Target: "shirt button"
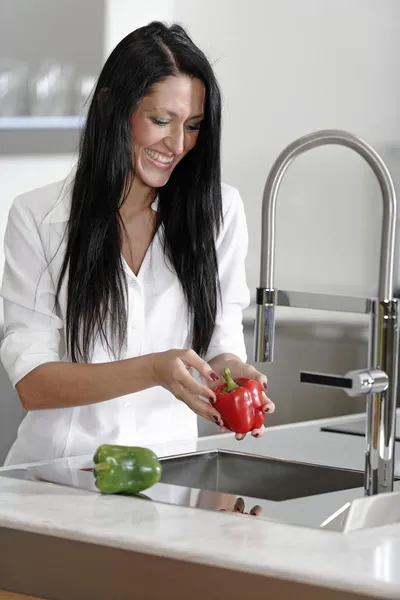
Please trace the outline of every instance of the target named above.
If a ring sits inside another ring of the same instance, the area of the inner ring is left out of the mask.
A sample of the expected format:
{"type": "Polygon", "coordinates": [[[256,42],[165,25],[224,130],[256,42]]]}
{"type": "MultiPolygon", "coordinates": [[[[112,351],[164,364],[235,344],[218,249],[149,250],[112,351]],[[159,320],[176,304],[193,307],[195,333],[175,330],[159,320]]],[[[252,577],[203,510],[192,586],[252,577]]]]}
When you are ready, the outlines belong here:
{"type": "Polygon", "coordinates": [[[128,401],[124,403],[124,408],[130,408],[131,406],[131,402],[128,401]]]}

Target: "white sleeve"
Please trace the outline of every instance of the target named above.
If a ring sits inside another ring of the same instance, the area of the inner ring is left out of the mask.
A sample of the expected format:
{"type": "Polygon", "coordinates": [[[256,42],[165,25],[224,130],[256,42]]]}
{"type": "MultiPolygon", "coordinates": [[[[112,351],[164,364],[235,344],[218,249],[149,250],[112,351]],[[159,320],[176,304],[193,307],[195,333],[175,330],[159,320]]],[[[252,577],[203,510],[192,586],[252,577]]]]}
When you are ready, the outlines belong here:
{"type": "Polygon", "coordinates": [[[0,350],[0,358],[14,387],[26,374],[41,364],[53,361],[59,361],[60,330],[63,326],[62,320],[57,316],[55,308],[55,287],[47,263],[37,225],[30,207],[24,204],[18,196],[14,202],[9,212],[4,242],[5,261],[1,293],[4,309],[4,335],[0,350]]]}
{"type": "Polygon", "coordinates": [[[216,245],[219,268],[219,275],[221,290],[221,302],[218,308],[215,329],[205,358],[207,362],[222,353],[233,353],[246,363],[247,357],[242,326],[243,311],[250,303],[250,295],[246,280],[245,263],[248,246],[248,235],[246,219],[243,203],[238,191],[233,188],[229,188],[230,203],[225,211],[223,227],[218,237],[216,245]]]}

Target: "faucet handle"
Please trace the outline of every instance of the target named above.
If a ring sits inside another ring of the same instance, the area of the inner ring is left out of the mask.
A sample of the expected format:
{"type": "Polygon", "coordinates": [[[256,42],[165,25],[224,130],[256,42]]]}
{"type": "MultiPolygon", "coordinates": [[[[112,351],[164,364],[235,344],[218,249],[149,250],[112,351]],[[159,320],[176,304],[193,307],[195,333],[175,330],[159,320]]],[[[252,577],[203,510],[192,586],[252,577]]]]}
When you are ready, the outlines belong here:
{"type": "Polygon", "coordinates": [[[365,395],[372,393],[379,393],[384,391],[388,388],[389,382],[387,374],[383,371],[379,369],[359,370],[349,371],[344,377],[336,375],[320,373],[308,372],[304,371],[300,372],[300,383],[306,383],[329,387],[335,387],[343,390],[351,397],[355,397],[365,395]]]}

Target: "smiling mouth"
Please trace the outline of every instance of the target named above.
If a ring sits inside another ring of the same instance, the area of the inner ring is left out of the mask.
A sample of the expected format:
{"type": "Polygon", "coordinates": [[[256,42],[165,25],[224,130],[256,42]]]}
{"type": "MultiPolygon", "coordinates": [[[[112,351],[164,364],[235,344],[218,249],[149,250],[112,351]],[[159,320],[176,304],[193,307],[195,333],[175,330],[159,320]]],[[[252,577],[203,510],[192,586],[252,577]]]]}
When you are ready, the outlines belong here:
{"type": "Polygon", "coordinates": [[[154,163],[158,166],[165,168],[167,168],[171,166],[174,160],[174,157],[167,157],[160,153],[156,152],[156,151],[145,148],[144,151],[147,157],[154,163]]]}

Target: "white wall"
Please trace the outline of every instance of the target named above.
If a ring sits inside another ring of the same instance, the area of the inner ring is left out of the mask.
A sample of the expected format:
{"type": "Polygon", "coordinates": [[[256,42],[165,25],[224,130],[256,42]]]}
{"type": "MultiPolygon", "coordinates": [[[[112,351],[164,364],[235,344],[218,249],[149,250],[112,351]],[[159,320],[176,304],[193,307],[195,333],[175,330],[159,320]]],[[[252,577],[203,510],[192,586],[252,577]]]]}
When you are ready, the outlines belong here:
{"type": "MultiPolygon", "coordinates": [[[[187,26],[192,36],[213,62],[224,94],[223,176],[226,181],[238,187],[244,199],[250,232],[250,248],[247,266],[249,283],[253,292],[258,282],[261,202],[265,179],[274,159],[287,144],[298,136],[323,128],[342,128],[361,136],[384,153],[388,142],[400,142],[400,123],[398,109],[400,102],[400,2],[396,0],[254,0],[211,0],[204,2],[193,0],[175,0],[175,18],[187,26]]],[[[331,290],[348,293],[375,293],[378,260],[380,205],[377,185],[362,160],[345,149],[333,147],[316,150],[296,160],[284,180],[278,205],[276,283],[290,289],[331,290]]]]}
{"type": "MultiPolygon", "coordinates": [[[[398,30],[400,3],[396,0],[266,0],[262,3],[257,0],[154,0],[150,3],[139,3],[128,0],[107,0],[105,31],[105,57],[126,33],[154,19],[182,22],[214,63],[224,96],[223,175],[226,181],[238,187],[244,199],[250,233],[250,246],[247,264],[249,284],[253,293],[258,281],[261,201],[265,179],[272,162],[285,145],[298,136],[320,128],[343,128],[362,136],[385,155],[388,144],[400,144],[400,121],[397,117],[400,95],[400,44],[398,30]]],[[[317,149],[299,158],[291,167],[283,183],[278,205],[277,284],[291,288],[319,290],[332,289],[348,293],[375,293],[378,264],[380,205],[377,185],[362,160],[344,148],[317,149]]],[[[69,156],[38,156],[0,157],[0,236],[2,240],[9,205],[16,194],[66,175],[74,158],[69,156]]],[[[0,266],[4,260],[0,249],[0,266]]]]}
{"type": "Polygon", "coordinates": [[[145,25],[154,20],[168,22],[173,19],[174,11],[174,0],[157,0],[138,2],[134,2],[131,0],[106,0],[105,46],[107,56],[118,42],[129,33],[137,28],[145,25]]]}

